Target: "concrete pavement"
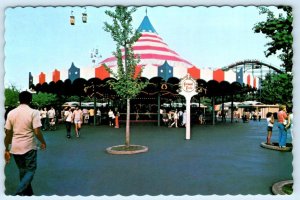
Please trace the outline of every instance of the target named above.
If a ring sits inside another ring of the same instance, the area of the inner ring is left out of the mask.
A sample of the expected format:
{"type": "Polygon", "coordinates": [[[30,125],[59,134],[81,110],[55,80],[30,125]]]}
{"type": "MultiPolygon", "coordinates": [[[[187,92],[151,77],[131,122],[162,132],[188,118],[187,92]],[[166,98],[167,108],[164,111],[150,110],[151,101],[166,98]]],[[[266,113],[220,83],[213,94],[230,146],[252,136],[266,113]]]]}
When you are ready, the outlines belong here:
{"type": "MultiPolygon", "coordinates": [[[[191,140],[185,140],[185,130],[181,128],[158,127],[152,124],[133,124],[131,128],[131,143],[148,146],[150,150],[146,153],[133,155],[110,155],[104,150],[110,146],[124,144],[125,138],[125,128],[123,124],[119,130],[106,125],[100,126],[83,126],[80,138],[74,138],[74,130],[72,139],[66,139],[65,126],[60,126],[58,130],[43,132],[48,145],[47,151],[38,151],[38,168],[32,184],[35,195],[94,195],[98,196],[103,195],[157,195],[161,194],[166,195],[210,195],[215,194],[222,195],[229,194],[233,195],[240,194],[270,194],[273,183],[284,180],[292,179],[292,152],[280,152],[261,148],[260,143],[266,139],[266,120],[259,121],[253,121],[249,123],[219,123],[215,125],[195,125],[191,127],[191,140]]],[[[13,160],[5,169],[6,180],[5,185],[6,189],[5,194],[9,195],[13,194],[19,181],[17,169],[13,160]]],[[[272,140],[277,141],[278,129],[275,124],[272,140]]]]}

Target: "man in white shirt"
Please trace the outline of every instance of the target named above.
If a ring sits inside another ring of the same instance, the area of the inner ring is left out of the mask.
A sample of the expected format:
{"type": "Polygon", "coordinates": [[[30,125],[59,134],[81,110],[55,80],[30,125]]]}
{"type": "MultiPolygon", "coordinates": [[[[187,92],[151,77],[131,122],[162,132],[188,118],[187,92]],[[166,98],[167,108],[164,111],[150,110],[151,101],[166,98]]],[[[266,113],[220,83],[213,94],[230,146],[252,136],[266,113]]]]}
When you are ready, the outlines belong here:
{"type": "Polygon", "coordinates": [[[98,108],[96,115],[97,115],[97,124],[100,125],[101,125],[101,110],[98,108]]]}
{"type": "Polygon", "coordinates": [[[38,110],[35,110],[29,107],[29,105],[32,99],[32,94],[26,91],[19,93],[20,105],[16,108],[9,112],[7,118],[5,126],[5,159],[6,163],[9,163],[12,154],[14,157],[17,166],[19,170],[20,178],[20,182],[18,186],[16,191],[16,195],[27,196],[33,195],[31,184],[37,165],[37,143],[35,138],[37,138],[41,144],[40,147],[42,150],[46,149],[46,143],[41,132],[40,128],[42,125],[40,119],[40,115],[38,110]]]}

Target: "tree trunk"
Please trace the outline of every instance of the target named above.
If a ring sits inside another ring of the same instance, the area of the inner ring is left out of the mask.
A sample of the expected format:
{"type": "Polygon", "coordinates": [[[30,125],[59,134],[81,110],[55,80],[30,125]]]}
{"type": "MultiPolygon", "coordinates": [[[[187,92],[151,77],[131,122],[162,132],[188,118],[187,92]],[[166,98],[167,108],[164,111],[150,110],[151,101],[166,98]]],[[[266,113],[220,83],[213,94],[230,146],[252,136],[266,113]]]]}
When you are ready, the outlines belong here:
{"type": "Polygon", "coordinates": [[[126,121],[126,139],[125,143],[126,147],[129,147],[130,145],[130,99],[127,99],[127,106],[126,121]]]}

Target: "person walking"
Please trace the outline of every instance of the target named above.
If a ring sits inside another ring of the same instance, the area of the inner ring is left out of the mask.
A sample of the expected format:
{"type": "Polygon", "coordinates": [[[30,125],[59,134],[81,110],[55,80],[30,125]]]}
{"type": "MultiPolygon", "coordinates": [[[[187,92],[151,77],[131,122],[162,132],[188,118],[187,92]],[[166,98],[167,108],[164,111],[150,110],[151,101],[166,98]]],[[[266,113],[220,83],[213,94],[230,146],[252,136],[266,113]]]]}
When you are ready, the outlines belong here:
{"type": "Polygon", "coordinates": [[[112,110],[110,108],[108,114],[109,122],[109,126],[113,126],[114,124],[114,122],[113,122],[115,118],[115,116],[112,110]]]}
{"type": "Polygon", "coordinates": [[[101,111],[98,107],[96,114],[97,118],[97,124],[100,125],[101,125],[101,111]]]}
{"type": "Polygon", "coordinates": [[[199,124],[203,124],[203,113],[200,109],[198,113],[199,124]]]}
{"type": "Polygon", "coordinates": [[[64,119],[66,127],[67,133],[67,138],[71,138],[71,127],[73,119],[73,114],[71,108],[72,107],[67,107],[65,110],[64,115],[64,119]]]}
{"type": "Polygon", "coordinates": [[[119,128],[119,118],[120,114],[117,107],[116,109],[115,107],[115,128],[119,128]]]}
{"type": "Polygon", "coordinates": [[[165,108],[164,110],[163,108],[162,115],[162,119],[165,126],[169,125],[168,124],[168,115],[165,108]]]}
{"type": "Polygon", "coordinates": [[[294,135],[293,134],[293,114],[292,107],[288,107],[287,112],[288,112],[288,116],[287,125],[285,125],[285,128],[289,131],[291,135],[291,139],[293,139],[294,135]]]}
{"type": "Polygon", "coordinates": [[[168,117],[168,127],[170,128],[172,123],[173,123],[172,119],[174,118],[172,118],[173,112],[170,110],[167,115],[168,117]]]}
{"type": "Polygon", "coordinates": [[[56,113],[54,107],[53,109],[53,105],[50,110],[47,112],[49,120],[49,123],[53,121],[55,118],[56,113]]]}
{"type": "Polygon", "coordinates": [[[83,120],[83,115],[82,110],[78,107],[80,106],[76,106],[74,113],[73,111],[73,116],[75,127],[75,131],[76,137],[79,137],[80,135],[80,131],[83,120]]]}
{"type": "Polygon", "coordinates": [[[272,132],[274,121],[274,117],[272,113],[270,112],[268,112],[266,116],[267,118],[267,144],[271,145],[272,144],[271,142],[272,132]]]}
{"type": "Polygon", "coordinates": [[[88,110],[89,116],[89,123],[90,125],[94,124],[94,118],[95,112],[93,108],[91,108],[88,110]]]}
{"type": "Polygon", "coordinates": [[[260,109],[258,113],[258,117],[259,123],[261,121],[262,113],[260,109]]]}
{"type": "Polygon", "coordinates": [[[178,113],[178,123],[180,127],[182,125],[183,115],[183,111],[180,109],[178,113]]]}
{"type": "Polygon", "coordinates": [[[47,117],[47,108],[46,107],[43,109],[41,109],[40,113],[41,117],[40,115],[41,118],[42,128],[43,131],[47,129],[47,125],[46,121],[47,117]]]}
{"type": "Polygon", "coordinates": [[[185,127],[186,126],[187,118],[187,113],[185,109],[183,115],[182,126],[185,127]]]}
{"type": "Polygon", "coordinates": [[[173,122],[170,126],[170,127],[174,127],[173,126],[175,123],[175,127],[178,128],[178,120],[179,116],[178,118],[178,113],[176,109],[172,116],[173,120],[173,122]]]}
{"type": "Polygon", "coordinates": [[[19,99],[20,105],[16,108],[9,112],[7,118],[5,125],[5,137],[4,141],[5,145],[5,159],[6,163],[9,163],[11,158],[11,153],[13,156],[16,164],[19,170],[20,183],[17,188],[15,195],[26,196],[32,196],[34,193],[31,185],[37,166],[37,142],[35,138],[39,139],[40,145],[40,149],[45,151],[46,147],[46,143],[40,129],[42,125],[40,118],[40,114],[38,110],[35,110],[29,107],[29,105],[32,99],[32,94],[27,91],[24,91],[19,94],[19,99]],[[9,146],[11,147],[9,150],[9,146]]]}
{"type": "Polygon", "coordinates": [[[277,115],[278,119],[279,136],[278,143],[280,148],[284,148],[286,147],[287,131],[285,127],[287,125],[287,121],[288,117],[286,111],[286,106],[281,105],[279,108],[279,111],[277,115]]]}

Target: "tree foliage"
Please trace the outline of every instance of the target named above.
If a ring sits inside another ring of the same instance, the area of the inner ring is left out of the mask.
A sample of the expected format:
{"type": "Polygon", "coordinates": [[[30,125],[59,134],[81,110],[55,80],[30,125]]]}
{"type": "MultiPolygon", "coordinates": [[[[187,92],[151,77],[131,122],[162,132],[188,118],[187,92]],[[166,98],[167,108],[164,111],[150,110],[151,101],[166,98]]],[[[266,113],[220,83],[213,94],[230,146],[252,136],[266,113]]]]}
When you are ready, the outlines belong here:
{"type": "Polygon", "coordinates": [[[5,88],[5,106],[10,107],[16,107],[19,103],[19,95],[20,91],[14,86],[13,85],[9,86],[11,87],[5,88]]]}
{"type": "Polygon", "coordinates": [[[278,52],[280,53],[278,57],[282,60],[282,66],[285,70],[286,73],[280,74],[268,74],[262,82],[262,86],[261,93],[264,103],[274,103],[285,104],[292,107],[292,98],[293,86],[292,81],[293,77],[291,72],[293,67],[293,61],[292,63],[293,53],[293,47],[292,49],[293,39],[292,32],[293,28],[292,23],[293,23],[292,8],[289,6],[278,6],[277,8],[283,12],[276,17],[273,12],[269,9],[265,7],[259,7],[260,14],[267,14],[267,21],[256,23],[253,29],[255,33],[263,33],[271,40],[265,45],[269,48],[265,52],[266,57],[277,53],[278,52]]]}
{"type": "Polygon", "coordinates": [[[116,91],[117,95],[124,99],[131,99],[137,96],[141,90],[145,87],[147,83],[142,82],[138,79],[141,75],[141,71],[136,76],[135,72],[138,65],[140,61],[139,57],[134,55],[133,48],[133,44],[138,40],[141,35],[139,32],[133,30],[132,24],[132,13],[136,11],[136,8],[129,8],[121,6],[117,6],[114,12],[106,10],[105,12],[108,16],[112,18],[113,22],[112,24],[105,23],[104,30],[110,33],[112,38],[116,43],[116,51],[112,53],[117,59],[118,69],[116,74],[110,68],[106,67],[106,69],[119,81],[109,81],[110,86],[116,91]],[[122,53],[122,47],[124,50],[124,56],[122,53]]]}
{"type": "Polygon", "coordinates": [[[261,92],[262,98],[264,103],[268,103],[273,104],[273,103],[284,104],[290,106],[292,106],[292,91],[293,93],[292,75],[283,73],[285,74],[267,74],[265,78],[262,82],[262,88],[261,92]]]}
{"type": "Polygon", "coordinates": [[[33,93],[32,101],[32,105],[37,108],[40,107],[40,108],[43,107],[47,107],[51,105],[56,105],[56,104],[58,100],[56,95],[55,94],[51,94],[39,92],[40,93],[34,94],[33,93]]]}
{"type": "Polygon", "coordinates": [[[274,13],[267,8],[263,6],[259,8],[259,13],[268,15],[266,21],[260,22],[254,25],[253,29],[255,33],[261,33],[266,35],[271,41],[266,44],[268,48],[265,52],[266,57],[275,54],[279,51],[280,52],[279,57],[283,63],[281,66],[284,68],[286,72],[291,72],[293,63],[292,64],[293,52],[293,47],[292,49],[293,39],[292,32],[293,28],[292,24],[293,20],[292,11],[292,7],[288,6],[278,6],[278,9],[283,10],[285,14],[280,13],[278,17],[275,16],[274,13]]]}

